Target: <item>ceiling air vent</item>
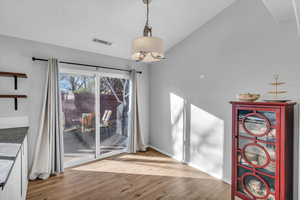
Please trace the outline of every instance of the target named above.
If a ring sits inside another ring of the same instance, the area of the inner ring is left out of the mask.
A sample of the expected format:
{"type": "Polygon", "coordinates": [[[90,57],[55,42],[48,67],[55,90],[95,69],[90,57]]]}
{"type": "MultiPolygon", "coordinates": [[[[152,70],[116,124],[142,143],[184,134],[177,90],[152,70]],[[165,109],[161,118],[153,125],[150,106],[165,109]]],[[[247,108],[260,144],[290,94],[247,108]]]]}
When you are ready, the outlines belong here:
{"type": "Polygon", "coordinates": [[[109,46],[113,45],[112,44],[112,42],[107,41],[95,38],[94,37],[93,42],[99,43],[109,46]]]}

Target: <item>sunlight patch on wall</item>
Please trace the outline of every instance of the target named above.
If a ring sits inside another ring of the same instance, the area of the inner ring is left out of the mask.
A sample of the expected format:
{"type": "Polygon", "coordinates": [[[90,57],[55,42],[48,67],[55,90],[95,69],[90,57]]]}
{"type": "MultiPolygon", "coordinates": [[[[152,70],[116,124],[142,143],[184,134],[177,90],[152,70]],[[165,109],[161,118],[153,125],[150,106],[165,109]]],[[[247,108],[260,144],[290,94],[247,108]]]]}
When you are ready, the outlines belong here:
{"type": "Polygon", "coordinates": [[[170,93],[170,104],[171,124],[173,151],[174,158],[178,160],[183,160],[183,140],[185,128],[185,100],[181,97],[173,93],[170,93]]]}
{"type": "Polygon", "coordinates": [[[224,125],[224,121],[213,115],[194,105],[191,105],[190,134],[190,148],[191,158],[190,163],[196,166],[201,170],[214,176],[221,179],[223,175],[223,151],[224,125]]]}

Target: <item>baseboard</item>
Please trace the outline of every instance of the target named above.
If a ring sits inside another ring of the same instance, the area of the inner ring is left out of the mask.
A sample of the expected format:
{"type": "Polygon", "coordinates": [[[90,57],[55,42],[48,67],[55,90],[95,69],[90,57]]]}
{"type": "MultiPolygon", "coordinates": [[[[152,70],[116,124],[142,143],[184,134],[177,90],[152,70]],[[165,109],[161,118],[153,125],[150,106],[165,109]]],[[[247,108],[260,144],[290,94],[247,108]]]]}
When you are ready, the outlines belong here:
{"type": "Polygon", "coordinates": [[[170,153],[169,153],[158,148],[152,145],[148,145],[148,147],[149,147],[169,157],[170,157],[175,160],[179,162],[184,163],[181,159],[177,159],[179,158],[175,156],[170,153]]]}
{"type": "Polygon", "coordinates": [[[208,175],[220,180],[221,180],[226,183],[229,184],[231,184],[231,181],[223,178],[218,175],[219,174],[210,173],[206,171],[205,171],[202,169],[197,165],[193,163],[189,162],[188,164],[187,162],[187,165],[196,169],[204,173],[208,174],[208,175]]]}
{"type": "Polygon", "coordinates": [[[171,154],[156,147],[152,145],[148,145],[147,147],[149,147],[163,154],[173,158],[174,156],[171,154]]]}
{"type": "Polygon", "coordinates": [[[231,181],[229,180],[224,179],[220,177],[216,174],[209,173],[202,170],[199,166],[195,164],[190,162],[188,163],[183,162],[183,161],[178,159],[173,155],[172,154],[160,149],[161,148],[156,147],[152,145],[147,145],[147,147],[149,147],[161,153],[178,161],[179,162],[186,164],[191,167],[196,169],[211,176],[215,178],[223,181],[228,184],[231,184],[231,181]]]}

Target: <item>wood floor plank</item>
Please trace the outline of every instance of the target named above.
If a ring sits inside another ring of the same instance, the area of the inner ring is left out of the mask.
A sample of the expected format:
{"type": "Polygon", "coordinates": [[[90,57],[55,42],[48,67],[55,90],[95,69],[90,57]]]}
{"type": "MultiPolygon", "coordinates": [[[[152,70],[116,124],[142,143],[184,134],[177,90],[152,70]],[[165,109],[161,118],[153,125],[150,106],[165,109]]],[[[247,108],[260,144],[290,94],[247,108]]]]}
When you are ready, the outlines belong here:
{"type": "Polygon", "coordinates": [[[64,174],[52,177],[43,181],[39,180],[30,182],[27,196],[27,200],[184,200],[230,200],[230,186],[225,183],[195,169],[186,165],[180,163],[150,148],[147,152],[135,154],[123,154],[102,160],[67,169],[64,174]]]}

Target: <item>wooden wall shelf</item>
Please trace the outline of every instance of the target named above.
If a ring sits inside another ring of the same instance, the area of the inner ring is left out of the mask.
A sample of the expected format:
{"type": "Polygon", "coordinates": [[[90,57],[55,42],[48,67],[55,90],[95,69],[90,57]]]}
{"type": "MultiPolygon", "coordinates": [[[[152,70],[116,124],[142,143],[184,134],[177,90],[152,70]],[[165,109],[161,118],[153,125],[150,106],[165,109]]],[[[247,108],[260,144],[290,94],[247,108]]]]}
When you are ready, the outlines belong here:
{"type": "Polygon", "coordinates": [[[15,109],[16,110],[18,110],[18,98],[27,98],[27,95],[0,95],[0,98],[13,98],[14,99],[15,109]]]}
{"type": "Polygon", "coordinates": [[[18,88],[18,84],[17,79],[20,78],[28,78],[27,74],[22,73],[6,72],[0,72],[0,76],[5,77],[13,77],[15,82],[14,84],[15,86],[15,90],[19,89],[18,88]]]}
{"type": "Polygon", "coordinates": [[[26,74],[22,73],[18,73],[8,72],[0,72],[0,76],[11,77],[16,77],[14,76],[21,78],[28,78],[26,74]]]}

